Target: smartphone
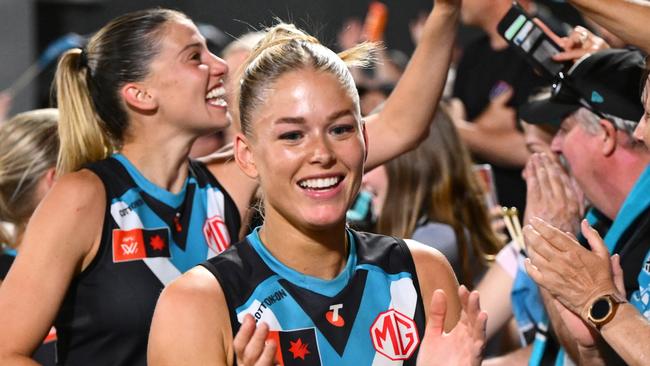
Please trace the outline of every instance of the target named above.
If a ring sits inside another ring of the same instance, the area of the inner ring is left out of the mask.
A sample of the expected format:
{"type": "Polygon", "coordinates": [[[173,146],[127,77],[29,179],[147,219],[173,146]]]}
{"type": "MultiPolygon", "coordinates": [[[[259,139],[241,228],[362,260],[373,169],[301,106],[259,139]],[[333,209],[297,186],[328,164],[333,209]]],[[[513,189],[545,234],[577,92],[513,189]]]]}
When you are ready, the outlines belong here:
{"type": "Polygon", "coordinates": [[[569,65],[555,61],[551,58],[564,50],[550,38],[516,2],[513,3],[512,7],[498,24],[497,30],[505,39],[514,48],[545,77],[551,80],[555,79],[559,72],[564,71],[569,65]]]}

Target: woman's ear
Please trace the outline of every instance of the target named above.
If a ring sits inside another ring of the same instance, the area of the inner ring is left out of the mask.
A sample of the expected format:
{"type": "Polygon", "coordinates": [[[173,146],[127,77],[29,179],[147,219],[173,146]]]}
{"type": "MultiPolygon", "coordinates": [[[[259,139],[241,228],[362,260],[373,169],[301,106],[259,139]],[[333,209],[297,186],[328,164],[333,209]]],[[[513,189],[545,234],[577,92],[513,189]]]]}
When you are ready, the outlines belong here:
{"type": "Polygon", "coordinates": [[[48,189],[52,188],[56,180],[56,169],[53,167],[46,170],[46,171],[43,178],[48,189]]]}
{"type": "Polygon", "coordinates": [[[147,90],[144,85],[137,83],[126,83],[121,89],[121,95],[128,107],[139,110],[151,112],[158,108],[158,104],[155,98],[147,90]]]}
{"type": "Polygon", "coordinates": [[[234,143],[234,156],[237,163],[241,170],[248,176],[253,179],[257,178],[259,174],[255,164],[253,153],[249,144],[249,142],[245,135],[239,133],[235,136],[234,143]]]}

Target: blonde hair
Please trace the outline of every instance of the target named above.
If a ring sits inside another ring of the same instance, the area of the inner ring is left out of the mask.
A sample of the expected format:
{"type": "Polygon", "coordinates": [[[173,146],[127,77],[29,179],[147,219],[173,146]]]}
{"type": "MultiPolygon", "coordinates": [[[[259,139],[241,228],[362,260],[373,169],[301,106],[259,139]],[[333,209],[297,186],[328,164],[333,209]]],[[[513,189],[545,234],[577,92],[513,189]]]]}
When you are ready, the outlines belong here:
{"type": "MultiPolygon", "coordinates": [[[[57,132],[57,123],[59,116],[57,109],[40,109],[19,114],[0,126],[0,191],[0,220],[15,225],[22,225],[30,218],[38,203],[34,195],[37,184],[46,171],[55,166],[59,143],[57,132]]],[[[14,246],[11,236],[0,227],[0,242],[14,246]]]]}
{"type": "Polygon", "coordinates": [[[62,174],[80,169],[84,164],[106,158],[116,149],[120,147],[124,133],[128,125],[128,115],[120,94],[120,89],[124,84],[144,79],[148,75],[150,62],[159,53],[163,27],[167,21],[176,18],[187,18],[183,13],[166,9],[150,9],[129,13],[112,20],[92,37],[85,48],[70,50],[61,57],[56,72],[54,86],[58,105],[61,115],[59,126],[59,133],[61,140],[61,148],[57,163],[57,173],[62,174]]]}
{"type": "Polygon", "coordinates": [[[311,68],[318,71],[328,72],[335,76],[348,91],[355,103],[357,115],[360,119],[359,102],[359,97],[351,74],[348,67],[365,67],[369,65],[378,46],[374,43],[363,43],[353,48],[337,54],[328,48],[319,43],[317,39],[298,29],[292,24],[281,23],[268,29],[266,35],[256,46],[247,60],[244,64],[241,79],[241,86],[238,94],[241,129],[245,135],[250,136],[251,132],[252,112],[265,103],[267,92],[271,90],[275,82],[286,73],[306,68],[311,68]]]}

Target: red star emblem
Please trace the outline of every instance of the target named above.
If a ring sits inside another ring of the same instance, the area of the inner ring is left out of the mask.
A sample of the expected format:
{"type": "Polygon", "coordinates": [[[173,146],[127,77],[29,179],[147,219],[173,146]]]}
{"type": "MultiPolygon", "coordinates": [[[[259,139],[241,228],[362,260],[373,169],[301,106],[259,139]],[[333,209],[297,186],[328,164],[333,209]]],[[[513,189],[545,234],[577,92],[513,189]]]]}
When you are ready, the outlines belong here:
{"type": "Polygon", "coordinates": [[[294,342],[290,340],[290,346],[289,351],[293,354],[293,358],[295,359],[300,358],[304,360],[306,355],[310,353],[308,349],[308,344],[303,344],[301,339],[299,337],[298,340],[294,342]]]}
{"type": "Polygon", "coordinates": [[[154,235],[156,236],[151,237],[149,245],[155,250],[159,251],[164,249],[165,245],[165,243],[159,235],[154,235]]]}

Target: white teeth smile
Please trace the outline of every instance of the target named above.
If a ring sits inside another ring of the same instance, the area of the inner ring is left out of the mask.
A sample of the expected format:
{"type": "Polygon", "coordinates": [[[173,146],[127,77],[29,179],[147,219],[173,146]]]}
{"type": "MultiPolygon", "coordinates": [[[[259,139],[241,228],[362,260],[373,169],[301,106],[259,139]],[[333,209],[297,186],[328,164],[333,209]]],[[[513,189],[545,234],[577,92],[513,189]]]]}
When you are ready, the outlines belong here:
{"type": "Polygon", "coordinates": [[[220,107],[227,107],[227,102],[222,98],[217,98],[215,99],[208,99],[208,103],[211,105],[217,106],[220,107]]]}
{"type": "Polygon", "coordinates": [[[319,189],[325,189],[330,188],[337,185],[340,181],[341,177],[331,177],[329,178],[308,179],[299,182],[299,184],[302,188],[319,189]]]}
{"type": "Polygon", "coordinates": [[[226,92],[225,87],[221,86],[219,87],[217,87],[209,91],[206,96],[206,99],[218,98],[222,98],[225,96],[226,92]]]}
{"type": "Polygon", "coordinates": [[[223,107],[227,107],[227,103],[225,99],[224,99],[226,92],[225,88],[222,86],[213,89],[208,92],[206,96],[206,100],[207,100],[209,104],[216,106],[223,107]]]}

